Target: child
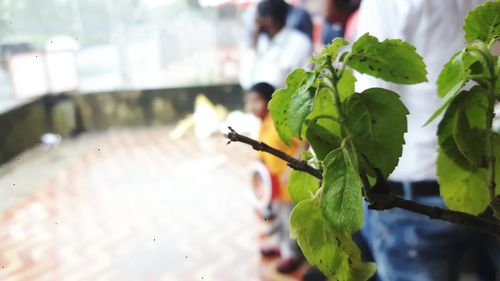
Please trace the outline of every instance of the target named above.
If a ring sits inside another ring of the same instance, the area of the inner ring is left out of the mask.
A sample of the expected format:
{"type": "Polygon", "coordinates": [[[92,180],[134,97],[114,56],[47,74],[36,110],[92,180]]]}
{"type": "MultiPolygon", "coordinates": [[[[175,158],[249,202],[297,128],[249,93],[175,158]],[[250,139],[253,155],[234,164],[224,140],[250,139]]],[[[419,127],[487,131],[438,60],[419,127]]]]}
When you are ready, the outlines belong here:
{"type": "MultiPolygon", "coordinates": [[[[278,243],[281,259],[278,265],[277,270],[282,273],[288,273],[293,271],[301,265],[303,259],[297,244],[290,239],[289,220],[293,206],[288,193],[287,186],[287,179],[290,171],[285,161],[265,152],[258,152],[258,157],[264,164],[271,175],[273,192],[271,204],[271,217],[274,217],[273,228],[273,233],[278,243]]],[[[261,123],[258,140],[263,142],[288,154],[294,156],[299,155],[299,143],[295,141],[289,146],[282,142],[274,126],[268,110],[268,104],[275,89],[270,84],[264,83],[256,83],[245,95],[245,107],[247,111],[252,113],[260,119],[261,123]]],[[[264,248],[260,250],[263,256],[269,256],[278,253],[268,248],[264,248]]]]}

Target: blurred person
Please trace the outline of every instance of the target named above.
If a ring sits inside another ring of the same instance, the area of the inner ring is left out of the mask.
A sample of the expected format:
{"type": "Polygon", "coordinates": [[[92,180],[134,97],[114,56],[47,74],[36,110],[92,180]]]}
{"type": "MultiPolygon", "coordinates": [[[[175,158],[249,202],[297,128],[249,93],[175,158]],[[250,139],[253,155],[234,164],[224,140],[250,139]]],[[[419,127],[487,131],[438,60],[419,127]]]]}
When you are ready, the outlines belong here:
{"type": "Polygon", "coordinates": [[[322,40],[323,44],[327,44],[331,43],[334,38],[339,37],[344,37],[346,26],[348,20],[354,12],[358,9],[360,0],[327,0],[326,5],[326,13],[325,20],[323,24],[322,33],[322,40]]]}
{"type": "MultiPolygon", "coordinates": [[[[454,54],[465,46],[462,27],[464,18],[467,12],[483,1],[476,0],[458,0],[438,1],[416,0],[363,0],[360,7],[357,31],[358,37],[367,32],[383,40],[389,38],[401,39],[414,45],[427,64],[428,82],[410,86],[396,85],[363,75],[358,75],[357,93],[369,87],[380,87],[392,90],[400,94],[402,100],[409,110],[408,125],[403,152],[398,165],[389,178],[393,193],[420,203],[445,208],[436,178],[437,140],[437,121],[423,127],[424,122],[429,118],[442,102],[437,95],[436,80],[443,66],[454,54]]],[[[457,265],[464,252],[472,248],[479,249],[483,258],[491,254],[490,260],[495,262],[498,269],[500,261],[500,249],[497,241],[492,237],[480,234],[462,226],[436,220],[431,220],[425,216],[399,209],[382,211],[366,211],[365,225],[362,231],[368,241],[377,265],[378,279],[385,281],[457,280],[459,272],[457,265]]],[[[495,280],[493,272],[482,276],[480,280],[495,280]]]]}
{"type": "MultiPolygon", "coordinates": [[[[273,219],[272,233],[275,238],[279,248],[279,253],[272,248],[261,248],[261,255],[266,256],[281,255],[281,259],[278,264],[277,271],[284,273],[290,273],[299,267],[303,261],[303,257],[297,244],[294,240],[291,240],[289,220],[293,206],[287,188],[287,181],[290,170],[286,162],[268,153],[259,151],[258,156],[268,170],[271,178],[273,194],[270,208],[273,219]]],[[[250,88],[245,95],[245,109],[258,117],[261,121],[259,132],[258,140],[263,142],[288,154],[296,157],[301,152],[301,146],[298,141],[292,141],[291,145],[287,146],[280,138],[275,128],[267,107],[274,91],[274,87],[267,83],[257,83],[250,88]]]]}
{"type": "Polygon", "coordinates": [[[359,12],[357,9],[347,20],[346,24],[345,25],[343,36],[347,41],[353,41],[353,38],[354,40],[356,35],[355,32],[356,28],[359,14],[359,12]]]}
{"type": "MultiPolygon", "coordinates": [[[[313,25],[311,17],[309,13],[304,9],[295,5],[290,4],[282,0],[277,0],[283,3],[283,5],[287,6],[287,12],[285,24],[288,28],[294,29],[303,33],[312,40],[313,29],[313,25]]],[[[251,45],[255,44],[255,20],[257,8],[254,6],[247,9],[244,13],[242,18],[244,27],[245,34],[245,38],[247,45],[251,45]]]]}
{"type": "Polygon", "coordinates": [[[255,20],[254,46],[243,56],[240,74],[240,83],[244,89],[248,89],[253,85],[259,82],[266,82],[277,88],[285,86],[285,76],[294,69],[307,66],[312,50],[312,44],[310,39],[302,33],[285,26],[288,9],[288,4],[281,0],[264,0],[258,4],[255,20]]]}

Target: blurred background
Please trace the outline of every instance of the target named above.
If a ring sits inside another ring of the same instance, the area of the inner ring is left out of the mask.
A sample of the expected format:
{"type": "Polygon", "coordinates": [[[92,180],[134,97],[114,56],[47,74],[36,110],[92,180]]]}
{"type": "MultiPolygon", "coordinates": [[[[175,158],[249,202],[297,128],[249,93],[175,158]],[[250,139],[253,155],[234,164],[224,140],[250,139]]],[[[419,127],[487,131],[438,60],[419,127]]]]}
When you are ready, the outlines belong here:
{"type": "MultiPolygon", "coordinates": [[[[261,120],[244,111],[244,90],[240,85],[243,61],[260,46],[262,31],[254,33],[256,0],[0,0],[0,281],[191,280],[323,281],[327,279],[302,261],[287,274],[279,274],[280,260],[263,256],[261,247],[267,241],[263,231],[269,224],[257,211],[270,202],[259,201],[252,189],[252,173],[258,170],[256,153],[248,146],[236,143],[227,146],[223,135],[229,125],[242,134],[257,137],[261,120]]],[[[430,110],[439,104],[434,83],[441,66],[463,45],[461,24],[466,11],[480,1],[458,0],[446,2],[418,0],[410,1],[365,1],[364,18],[357,11],[360,0],[290,0],[285,21],[289,36],[302,37],[306,58],[337,36],[351,40],[367,31],[409,40],[425,58],[437,49],[440,60],[426,61],[430,76],[429,83],[421,84],[432,99],[410,94],[418,99],[417,105],[430,110]],[[457,40],[453,46],[442,34],[457,40]],[[409,34],[391,34],[395,29],[409,34]],[[445,5],[456,7],[460,14],[445,5]],[[418,27],[421,33],[411,32],[418,27]]],[[[457,267],[465,271],[460,280],[495,280],[473,278],[474,264],[466,259],[457,267]]],[[[274,52],[275,58],[301,44],[291,44],[274,52]]],[[[448,241],[454,235],[426,235],[437,238],[437,242],[448,241]]],[[[290,69],[281,73],[283,82],[288,70],[304,66],[290,64],[290,69]]],[[[401,254],[414,259],[416,251],[401,254]]],[[[400,94],[418,88],[400,88],[400,94]]],[[[421,128],[422,121],[414,120],[415,127],[421,128]]],[[[281,65],[272,60],[268,65],[281,65]]],[[[294,53],[286,59],[294,61],[294,53]]],[[[434,138],[434,129],[427,131],[434,138]]],[[[407,276],[417,276],[408,270],[407,276]]]]}
{"type": "MultiPolygon", "coordinates": [[[[55,92],[72,89],[84,92],[124,89],[138,89],[217,84],[234,82],[235,78],[239,35],[239,11],[237,5],[220,3],[216,1],[128,0],[123,1],[111,0],[101,1],[87,0],[11,1],[7,0],[0,3],[1,19],[0,50],[2,66],[1,79],[1,99],[28,94],[22,89],[18,89],[16,67],[22,68],[26,64],[36,65],[40,64],[39,68],[48,68],[58,73],[45,73],[49,81],[44,81],[47,85],[39,85],[38,92],[44,91],[55,92]],[[67,79],[72,79],[61,86],[61,73],[65,73],[67,79]],[[15,65],[9,68],[8,61],[15,65]]],[[[31,71],[33,76],[39,74],[36,69],[31,71]]]]}
{"type": "MultiPolygon", "coordinates": [[[[293,274],[283,275],[275,272],[276,259],[261,259],[258,248],[260,222],[255,215],[255,199],[249,188],[250,182],[249,164],[256,158],[250,147],[236,144],[228,146],[220,133],[229,123],[254,136],[259,122],[243,111],[243,94],[238,82],[240,51],[245,46],[243,15],[256,1],[244,0],[0,0],[0,280],[299,280],[305,270],[305,265],[293,274]]],[[[312,16],[315,45],[320,47],[324,0],[291,2],[307,9],[312,16]]]]}

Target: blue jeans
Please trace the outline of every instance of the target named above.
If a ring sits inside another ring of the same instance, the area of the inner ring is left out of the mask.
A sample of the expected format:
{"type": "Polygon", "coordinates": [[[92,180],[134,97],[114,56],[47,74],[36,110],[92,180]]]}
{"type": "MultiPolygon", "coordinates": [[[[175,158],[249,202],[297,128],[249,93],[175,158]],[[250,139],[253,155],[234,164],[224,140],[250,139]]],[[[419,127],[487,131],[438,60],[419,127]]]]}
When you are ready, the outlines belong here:
{"type": "MultiPolygon", "coordinates": [[[[466,253],[480,252],[482,257],[488,257],[487,260],[496,263],[496,269],[500,268],[500,243],[488,235],[476,232],[468,228],[454,224],[437,220],[432,220],[425,216],[400,209],[393,209],[384,211],[365,210],[365,226],[361,231],[367,242],[377,265],[377,276],[380,281],[426,281],[437,280],[442,281],[457,280],[460,269],[457,265],[460,258],[466,253]]],[[[421,204],[444,207],[444,201],[438,196],[411,198],[404,196],[421,204]]],[[[480,281],[496,280],[491,274],[480,281]]]]}

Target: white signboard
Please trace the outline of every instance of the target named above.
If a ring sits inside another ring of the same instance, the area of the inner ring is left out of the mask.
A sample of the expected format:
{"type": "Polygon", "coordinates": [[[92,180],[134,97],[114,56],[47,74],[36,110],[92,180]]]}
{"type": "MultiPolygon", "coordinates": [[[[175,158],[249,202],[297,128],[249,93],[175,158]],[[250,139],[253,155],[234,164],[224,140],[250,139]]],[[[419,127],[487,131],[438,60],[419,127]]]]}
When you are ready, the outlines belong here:
{"type": "Polygon", "coordinates": [[[72,91],[78,89],[78,76],[76,60],[73,52],[69,51],[58,51],[45,53],[39,52],[35,52],[19,54],[10,57],[9,62],[9,71],[11,76],[13,91],[18,98],[27,98],[52,93],[58,93],[72,91]]]}
{"type": "Polygon", "coordinates": [[[76,60],[74,55],[72,52],[64,51],[58,51],[60,52],[47,53],[45,57],[46,61],[47,69],[47,75],[49,83],[49,89],[51,93],[58,93],[72,91],[76,90],[78,87],[78,76],[76,60]]]}
{"type": "Polygon", "coordinates": [[[19,98],[27,98],[45,94],[49,92],[49,85],[46,72],[44,56],[40,53],[25,53],[12,56],[9,60],[9,70],[12,82],[12,87],[16,96],[19,98]]]}

